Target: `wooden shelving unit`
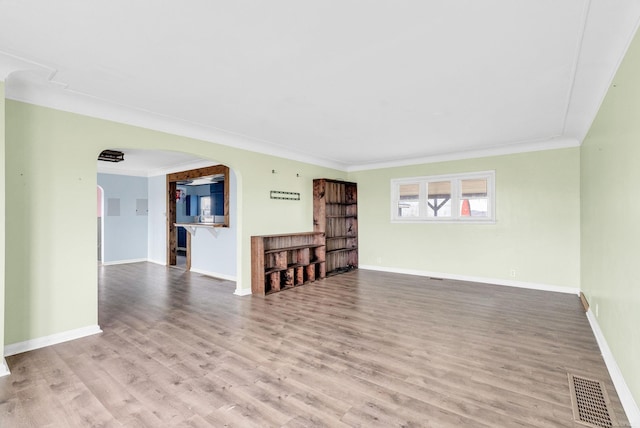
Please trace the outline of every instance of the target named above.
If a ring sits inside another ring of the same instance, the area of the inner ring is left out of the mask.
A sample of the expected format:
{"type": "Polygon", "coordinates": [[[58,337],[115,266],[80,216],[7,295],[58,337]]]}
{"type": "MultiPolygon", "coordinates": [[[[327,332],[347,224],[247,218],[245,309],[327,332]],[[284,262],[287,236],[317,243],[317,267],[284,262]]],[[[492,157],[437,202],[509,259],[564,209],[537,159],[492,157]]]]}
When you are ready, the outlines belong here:
{"type": "Polygon", "coordinates": [[[318,279],[325,278],[325,246],[324,233],[320,232],[258,236],[251,236],[252,262],[252,294],[264,295],[301,285],[318,279]]]}
{"type": "Polygon", "coordinates": [[[314,231],[324,233],[326,246],[326,273],[329,276],[358,268],[358,230],[357,207],[357,183],[326,179],[316,179],[313,183],[314,205],[314,231]]]}

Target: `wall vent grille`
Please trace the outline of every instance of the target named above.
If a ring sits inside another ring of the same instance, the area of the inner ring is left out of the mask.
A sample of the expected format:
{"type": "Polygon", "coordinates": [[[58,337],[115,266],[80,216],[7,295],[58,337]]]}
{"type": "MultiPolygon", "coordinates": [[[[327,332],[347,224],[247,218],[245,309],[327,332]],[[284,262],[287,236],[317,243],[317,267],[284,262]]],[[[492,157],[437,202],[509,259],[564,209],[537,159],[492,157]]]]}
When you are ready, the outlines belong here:
{"type": "Polygon", "coordinates": [[[610,402],[604,384],[600,381],[586,378],[569,373],[568,375],[574,418],[575,421],[589,427],[603,428],[614,427],[617,425],[613,414],[610,410],[610,402]]]}

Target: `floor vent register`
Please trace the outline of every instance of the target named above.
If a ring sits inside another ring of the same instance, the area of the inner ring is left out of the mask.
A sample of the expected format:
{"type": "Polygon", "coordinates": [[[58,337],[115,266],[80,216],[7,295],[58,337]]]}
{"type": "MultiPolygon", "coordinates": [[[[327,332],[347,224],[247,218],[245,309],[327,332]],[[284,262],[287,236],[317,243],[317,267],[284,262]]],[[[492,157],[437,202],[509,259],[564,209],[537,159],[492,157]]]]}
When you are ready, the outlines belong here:
{"type": "Polygon", "coordinates": [[[610,402],[604,384],[600,381],[586,378],[569,373],[568,375],[574,418],[575,421],[589,427],[603,428],[614,427],[617,425],[614,415],[610,410],[610,402]]]}

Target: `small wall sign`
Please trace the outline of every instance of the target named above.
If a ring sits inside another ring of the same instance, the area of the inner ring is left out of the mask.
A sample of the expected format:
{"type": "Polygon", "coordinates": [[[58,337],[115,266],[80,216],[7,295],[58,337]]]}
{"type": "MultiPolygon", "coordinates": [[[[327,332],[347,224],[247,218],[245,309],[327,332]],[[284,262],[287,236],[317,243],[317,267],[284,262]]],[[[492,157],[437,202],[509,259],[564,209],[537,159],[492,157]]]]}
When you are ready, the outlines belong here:
{"type": "Polygon", "coordinates": [[[270,191],[270,199],[289,200],[300,200],[300,193],[296,192],[272,191],[274,190],[270,191]]]}

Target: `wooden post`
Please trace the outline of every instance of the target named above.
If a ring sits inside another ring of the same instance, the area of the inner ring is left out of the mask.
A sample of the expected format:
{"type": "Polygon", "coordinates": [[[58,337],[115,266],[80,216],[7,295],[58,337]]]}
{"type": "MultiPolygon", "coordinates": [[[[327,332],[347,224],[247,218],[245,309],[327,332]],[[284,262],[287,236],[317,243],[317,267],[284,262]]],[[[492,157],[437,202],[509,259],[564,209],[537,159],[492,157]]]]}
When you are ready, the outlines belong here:
{"type": "Polygon", "coordinates": [[[166,206],[167,210],[167,265],[172,266],[176,265],[177,253],[177,233],[175,225],[176,219],[176,202],[175,198],[176,194],[176,182],[170,182],[167,175],[167,202],[166,206]]]}
{"type": "Polygon", "coordinates": [[[186,236],[186,268],[185,266],[186,271],[190,271],[191,267],[191,232],[187,231],[186,236]]]}

